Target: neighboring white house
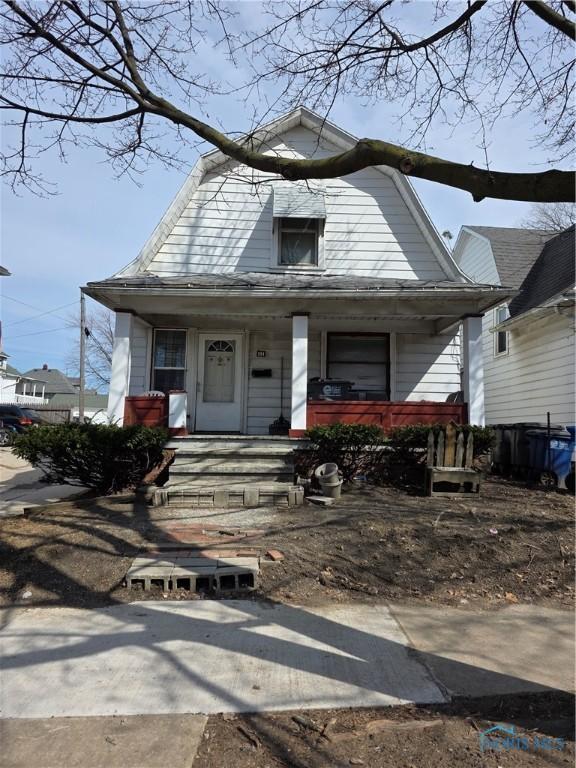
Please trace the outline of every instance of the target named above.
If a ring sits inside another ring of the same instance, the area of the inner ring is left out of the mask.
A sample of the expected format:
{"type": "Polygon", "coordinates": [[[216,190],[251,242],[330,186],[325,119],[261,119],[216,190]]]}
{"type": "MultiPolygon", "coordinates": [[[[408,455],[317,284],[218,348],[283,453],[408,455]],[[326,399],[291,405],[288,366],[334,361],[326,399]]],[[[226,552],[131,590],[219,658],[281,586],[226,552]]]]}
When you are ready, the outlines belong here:
{"type": "Polygon", "coordinates": [[[8,356],[0,347],[0,403],[7,404],[27,406],[31,407],[46,404],[47,400],[44,395],[44,382],[35,378],[32,378],[22,374],[7,362],[8,356]]]}
{"type": "MultiPolygon", "coordinates": [[[[55,411],[70,412],[71,421],[77,421],[79,417],[79,388],[78,379],[69,377],[58,369],[50,368],[47,363],[40,368],[35,368],[28,371],[25,376],[43,380],[46,400],[50,410],[55,411]]],[[[84,418],[94,423],[107,423],[107,395],[101,394],[92,389],[86,389],[84,403],[84,418]]]]}
{"type": "MultiPolygon", "coordinates": [[[[293,435],[300,435],[311,423],[341,418],[387,424],[430,420],[463,389],[472,422],[483,423],[481,315],[510,295],[504,288],[470,281],[456,265],[405,176],[387,167],[369,168],[342,178],[294,183],[244,167],[215,150],[201,157],[137,259],[108,279],[86,285],[85,293],[117,313],[108,417],[122,423],[126,396],[153,390],[186,390],[189,431],[267,434],[270,424],[282,414],[290,420],[293,435]],[[325,403],[319,415],[312,378],[348,379],[354,385],[346,403],[325,403]],[[396,404],[392,422],[387,422],[385,404],[396,404]]],[[[355,138],[302,107],[264,127],[252,140],[269,154],[319,158],[354,147],[355,138]]]]}
{"type": "Polygon", "coordinates": [[[454,251],[454,256],[461,269],[472,279],[505,285],[517,290],[517,296],[486,314],[483,322],[484,376],[486,419],[487,424],[530,422],[545,423],[548,411],[554,423],[575,424],[575,396],[574,261],[575,257],[574,226],[559,235],[539,230],[466,226],[460,232],[454,251]]]}

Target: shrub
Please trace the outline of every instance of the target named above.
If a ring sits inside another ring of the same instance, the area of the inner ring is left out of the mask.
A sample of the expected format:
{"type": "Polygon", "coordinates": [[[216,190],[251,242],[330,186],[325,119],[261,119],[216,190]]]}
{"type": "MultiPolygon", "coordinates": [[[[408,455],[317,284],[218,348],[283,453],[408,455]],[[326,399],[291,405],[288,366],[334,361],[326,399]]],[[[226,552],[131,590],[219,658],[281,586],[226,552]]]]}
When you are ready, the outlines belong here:
{"type": "Polygon", "coordinates": [[[147,472],[161,462],[163,449],[169,435],[166,429],[138,426],[120,427],[113,425],[77,424],[64,424],[51,426],[42,426],[28,430],[17,437],[13,449],[15,454],[44,471],[50,482],[87,486],[104,494],[108,494],[137,486],[147,472]]]}
{"type": "Polygon", "coordinates": [[[345,481],[349,481],[359,474],[364,474],[370,476],[381,461],[381,452],[384,441],[383,431],[376,425],[369,425],[337,423],[330,425],[313,427],[306,432],[306,437],[310,440],[311,448],[305,459],[308,471],[321,464],[328,462],[337,463],[345,481]]]}

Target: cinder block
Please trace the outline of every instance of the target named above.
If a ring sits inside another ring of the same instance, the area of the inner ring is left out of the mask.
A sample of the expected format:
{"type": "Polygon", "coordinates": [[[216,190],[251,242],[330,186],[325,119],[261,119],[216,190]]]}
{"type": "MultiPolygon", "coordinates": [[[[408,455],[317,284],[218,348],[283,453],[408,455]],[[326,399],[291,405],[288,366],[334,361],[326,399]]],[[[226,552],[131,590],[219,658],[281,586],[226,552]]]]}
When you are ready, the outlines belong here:
{"type": "Polygon", "coordinates": [[[288,506],[301,506],[304,502],[304,489],[299,486],[294,486],[289,489],[288,494],[288,506]]]}
{"type": "Polygon", "coordinates": [[[171,576],[171,586],[172,590],[182,589],[187,589],[193,592],[209,592],[215,590],[215,580],[214,576],[216,571],[215,565],[204,567],[187,567],[178,565],[174,567],[171,576]]]}
{"type": "Polygon", "coordinates": [[[167,567],[156,567],[152,566],[136,567],[129,568],[126,578],[126,583],[128,588],[134,588],[136,584],[141,584],[147,592],[154,586],[160,586],[165,592],[169,592],[171,573],[174,566],[171,565],[167,567]]]}
{"type": "Polygon", "coordinates": [[[259,562],[258,558],[242,557],[224,557],[222,558],[218,557],[217,564],[218,569],[229,567],[233,567],[241,569],[251,569],[257,571],[259,570],[259,562]]]}
{"type": "Polygon", "coordinates": [[[215,489],[213,493],[213,503],[215,507],[227,508],[229,505],[229,493],[228,489],[215,489]]]}
{"type": "Polygon", "coordinates": [[[244,506],[249,507],[254,507],[258,506],[259,502],[259,492],[258,488],[253,488],[247,487],[244,491],[244,506]]]}
{"type": "Polygon", "coordinates": [[[171,558],[166,558],[165,552],[164,555],[159,557],[153,556],[139,556],[134,559],[131,568],[144,568],[149,567],[166,568],[170,568],[174,566],[174,560],[171,558]]]}
{"type": "Polygon", "coordinates": [[[217,569],[215,575],[215,588],[217,592],[222,593],[236,591],[251,591],[257,587],[258,569],[237,567],[223,567],[217,569]]]}

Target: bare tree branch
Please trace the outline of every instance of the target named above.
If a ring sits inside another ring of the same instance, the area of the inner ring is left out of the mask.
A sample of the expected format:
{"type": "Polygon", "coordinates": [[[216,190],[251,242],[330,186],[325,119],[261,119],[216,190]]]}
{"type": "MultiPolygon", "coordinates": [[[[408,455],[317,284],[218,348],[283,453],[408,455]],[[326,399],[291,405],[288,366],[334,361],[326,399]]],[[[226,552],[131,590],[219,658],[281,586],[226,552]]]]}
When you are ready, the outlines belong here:
{"type": "Polygon", "coordinates": [[[542,20],[548,24],[574,40],[576,39],[576,24],[568,19],[564,16],[556,11],[542,0],[525,0],[525,5],[542,20]]]}
{"type": "MultiPolygon", "coordinates": [[[[238,162],[292,180],[338,177],[375,165],[387,165],[403,174],[466,190],[478,201],[486,197],[532,201],[572,201],[574,194],[574,173],[558,168],[523,174],[492,170],[488,163],[488,131],[506,111],[532,111],[543,118],[535,142],[551,141],[558,148],[560,160],[570,155],[574,130],[574,51],[563,42],[574,25],[563,13],[570,3],[533,1],[495,5],[475,0],[460,14],[423,38],[401,30],[392,14],[395,0],[374,3],[366,0],[288,0],[267,6],[274,23],[234,44],[226,23],[232,11],[217,1],[172,0],[122,3],[118,0],[93,0],[87,5],[74,0],[3,0],[4,10],[0,12],[0,43],[9,53],[0,76],[3,85],[0,108],[15,113],[20,133],[18,147],[4,155],[3,175],[35,184],[31,169],[35,147],[30,131],[43,130],[39,152],[55,146],[64,156],[67,145],[92,144],[104,150],[117,168],[132,175],[142,170],[139,158],[155,158],[170,166],[179,162],[178,153],[163,146],[163,130],[175,129],[179,138],[189,135],[204,140],[238,162]],[[400,143],[364,138],[348,151],[321,159],[300,159],[272,154],[256,130],[240,141],[203,118],[202,97],[219,92],[219,86],[203,74],[192,72],[192,62],[205,33],[198,24],[215,20],[231,58],[241,52],[256,69],[250,89],[272,80],[288,107],[306,100],[328,112],[337,99],[353,93],[367,98],[404,100],[410,150],[400,143]],[[433,124],[462,125],[471,118],[486,159],[486,168],[440,158],[424,150],[424,139],[433,124]],[[528,22],[534,14],[546,23],[544,32],[533,31],[528,22]],[[173,90],[187,105],[180,108],[173,90]],[[54,125],[52,136],[45,130],[54,125]]],[[[449,4],[437,0],[433,25],[450,13],[449,4]]]]}

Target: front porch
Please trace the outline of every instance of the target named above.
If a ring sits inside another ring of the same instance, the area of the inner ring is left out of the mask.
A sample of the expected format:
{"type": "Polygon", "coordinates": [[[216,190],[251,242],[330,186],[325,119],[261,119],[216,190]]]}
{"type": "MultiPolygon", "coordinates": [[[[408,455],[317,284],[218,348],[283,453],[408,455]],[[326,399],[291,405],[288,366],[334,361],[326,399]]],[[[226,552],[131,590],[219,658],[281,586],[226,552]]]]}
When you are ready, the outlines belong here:
{"type": "Polygon", "coordinates": [[[363,278],[310,277],[247,275],[198,275],[166,279],[151,278],[117,279],[89,288],[90,296],[116,309],[116,329],[109,402],[109,418],[120,425],[124,421],[126,397],[152,391],[181,391],[179,426],[190,433],[217,432],[266,436],[276,421],[289,422],[290,436],[301,437],[310,425],[340,421],[380,424],[385,430],[401,424],[455,421],[483,424],[483,388],[480,338],[482,311],[501,300],[502,289],[453,283],[432,286],[418,281],[374,281],[363,278]]]}

